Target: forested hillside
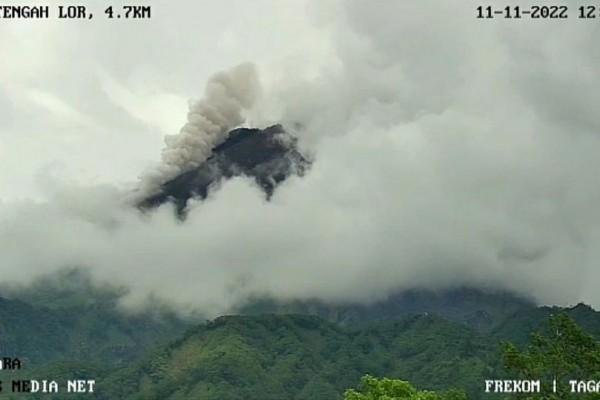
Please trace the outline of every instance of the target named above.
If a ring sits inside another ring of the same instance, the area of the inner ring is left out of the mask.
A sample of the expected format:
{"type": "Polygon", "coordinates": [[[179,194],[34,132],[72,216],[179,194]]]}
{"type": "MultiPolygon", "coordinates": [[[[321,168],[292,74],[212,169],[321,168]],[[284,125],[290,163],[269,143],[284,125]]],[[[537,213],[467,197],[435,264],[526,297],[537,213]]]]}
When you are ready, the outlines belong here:
{"type": "MultiPolygon", "coordinates": [[[[470,313],[487,316],[486,320],[495,322],[482,326],[465,319],[426,311],[416,314],[398,308],[395,318],[385,319],[391,314],[371,315],[362,319],[328,320],[316,315],[298,314],[262,314],[225,316],[193,326],[169,313],[156,311],[133,315],[124,314],[114,307],[114,294],[96,295],[97,300],[84,305],[79,300],[68,301],[69,296],[78,297],[78,292],[63,293],[63,302],[43,306],[44,290],[20,296],[28,301],[0,299],[0,342],[4,355],[16,355],[24,359],[24,368],[12,375],[27,379],[97,379],[95,399],[196,399],[219,400],[340,399],[345,390],[356,385],[365,374],[406,380],[423,390],[443,390],[458,388],[466,391],[471,399],[482,398],[483,379],[505,376],[501,356],[501,342],[508,340],[519,345],[527,343],[531,333],[543,327],[550,316],[564,309],[524,305],[506,317],[496,297],[481,296],[478,311],[475,297],[457,303],[470,313]],[[26,335],[31,331],[37,332],[36,336],[26,335]],[[491,314],[495,308],[502,312],[491,314]]],[[[600,314],[584,304],[565,310],[588,331],[600,337],[600,314]]],[[[428,302],[429,310],[451,310],[460,306],[442,305],[438,298],[428,302]]],[[[31,398],[60,399],[63,395],[43,394],[31,398]]],[[[352,312],[348,307],[335,315],[352,312]]],[[[354,318],[361,315],[361,310],[353,312],[354,318]]],[[[428,307],[415,303],[414,307],[428,307]]]]}
{"type": "Polygon", "coordinates": [[[313,316],[297,315],[266,315],[249,317],[234,316],[222,317],[192,330],[183,338],[145,360],[137,367],[121,371],[100,384],[104,398],[167,399],[334,399],[366,373],[389,376],[401,376],[422,386],[436,389],[445,388],[451,383],[476,392],[481,375],[489,374],[496,366],[496,344],[464,326],[446,321],[438,317],[422,315],[387,323],[376,323],[359,330],[342,327],[313,316]]]}

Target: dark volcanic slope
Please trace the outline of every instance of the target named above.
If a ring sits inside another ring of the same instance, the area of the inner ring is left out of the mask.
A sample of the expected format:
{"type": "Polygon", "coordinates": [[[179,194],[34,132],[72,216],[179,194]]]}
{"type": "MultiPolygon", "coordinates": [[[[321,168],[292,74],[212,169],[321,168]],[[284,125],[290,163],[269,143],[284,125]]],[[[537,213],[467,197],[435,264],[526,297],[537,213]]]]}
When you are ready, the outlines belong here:
{"type": "Polygon", "coordinates": [[[242,128],[236,129],[230,132],[227,140],[213,150],[213,155],[204,163],[198,167],[184,173],[162,185],[162,191],[146,199],[139,204],[141,208],[151,208],[172,200],[176,205],[179,212],[184,210],[190,198],[205,198],[211,186],[217,184],[223,179],[241,175],[253,177],[269,198],[278,184],[284,180],[292,173],[302,174],[309,164],[307,160],[298,152],[295,139],[290,135],[279,125],[275,125],[263,130],[242,128]]]}

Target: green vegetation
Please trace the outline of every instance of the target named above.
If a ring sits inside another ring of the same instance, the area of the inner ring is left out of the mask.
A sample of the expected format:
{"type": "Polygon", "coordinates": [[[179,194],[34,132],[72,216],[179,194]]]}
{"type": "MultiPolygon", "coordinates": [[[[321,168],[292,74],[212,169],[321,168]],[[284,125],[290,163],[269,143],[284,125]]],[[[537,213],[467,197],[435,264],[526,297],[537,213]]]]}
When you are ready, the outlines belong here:
{"type": "MultiPolygon", "coordinates": [[[[99,384],[104,399],[120,398],[131,399],[272,399],[340,399],[347,388],[354,387],[364,374],[402,378],[421,389],[413,394],[426,399],[461,399],[466,397],[460,392],[445,392],[451,388],[461,388],[471,399],[500,397],[484,395],[484,379],[502,379],[539,370],[539,365],[553,365],[553,358],[565,352],[580,354],[579,359],[567,354],[565,367],[578,365],[582,374],[599,370],[594,357],[581,354],[594,354],[596,342],[587,335],[568,317],[552,317],[550,327],[545,327],[542,319],[538,328],[545,332],[556,330],[558,324],[562,333],[558,342],[542,334],[535,335],[532,344],[526,352],[520,353],[515,345],[499,345],[504,338],[482,334],[471,328],[430,315],[415,316],[398,321],[378,322],[354,329],[306,315],[223,316],[212,322],[192,329],[181,339],[143,361],[137,366],[118,371],[99,384]]],[[[579,306],[566,311],[589,322],[600,320],[599,314],[591,309],[579,306]]],[[[378,384],[398,386],[394,380],[379,381],[373,378],[360,391],[348,392],[355,396],[369,396],[378,384]]]]}
{"type": "MultiPolygon", "coordinates": [[[[527,394],[516,394],[508,398],[539,400],[600,399],[600,393],[573,393],[568,382],[572,379],[600,381],[600,342],[577,325],[573,318],[563,312],[549,316],[548,324],[542,332],[531,333],[531,342],[524,351],[519,351],[515,345],[509,342],[503,344],[502,356],[505,367],[511,374],[511,379],[541,380],[541,393],[527,394]],[[555,379],[557,383],[555,390],[552,383],[555,379]]],[[[418,390],[406,381],[387,378],[377,378],[367,375],[362,378],[360,390],[349,389],[344,392],[344,400],[467,400],[466,394],[458,390],[451,390],[443,392],[425,391],[418,390]]],[[[592,310],[580,305],[571,310],[576,315],[581,315],[582,310],[592,310]]]]}
{"type": "MultiPolygon", "coordinates": [[[[19,297],[26,301],[0,299],[0,345],[3,355],[16,355],[23,359],[25,368],[18,372],[3,372],[24,379],[97,379],[96,392],[80,398],[142,400],[162,399],[243,400],[342,400],[345,392],[346,400],[439,399],[457,400],[466,398],[463,392],[447,391],[454,387],[465,391],[469,399],[499,399],[503,396],[485,396],[484,380],[525,377],[598,379],[600,352],[595,338],[600,337],[600,314],[584,304],[569,309],[524,307],[506,318],[487,313],[501,304],[496,300],[482,312],[476,311],[474,297],[468,300],[470,311],[458,318],[423,313],[386,320],[374,315],[355,325],[346,317],[352,313],[346,309],[342,322],[332,322],[333,308],[327,320],[317,316],[272,314],[227,316],[185,330],[188,325],[167,312],[147,312],[134,316],[121,313],[115,306],[119,292],[86,290],[79,283],[72,286],[39,287],[19,297]],[[466,315],[476,315],[482,324],[473,324],[466,315]],[[362,387],[353,389],[362,378],[362,387]]],[[[530,399],[570,399],[564,390],[556,395],[548,393],[530,399]]],[[[63,399],[62,395],[14,396],[21,398],[63,399]]]]}
{"type": "Polygon", "coordinates": [[[466,325],[480,332],[489,332],[497,327],[501,323],[518,311],[528,311],[535,310],[535,306],[531,301],[503,292],[486,292],[474,289],[460,288],[445,291],[421,290],[407,290],[393,295],[381,301],[366,305],[358,304],[335,305],[327,304],[316,300],[308,301],[299,301],[277,302],[266,299],[255,299],[239,309],[234,313],[241,315],[288,314],[302,314],[315,315],[332,322],[345,326],[359,327],[375,322],[398,320],[414,315],[428,313],[440,316],[448,320],[466,325]]]}
{"type": "Polygon", "coordinates": [[[446,392],[420,391],[413,387],[409,382],[386,378],[378,379],[366,374],[361,381],[361,390],[359,391],[352,389],[347,390],[344,394],[344,400],[467,400],[466,393],[456,390],[451,390],[446,392]]]}
{"type": "Polygon", "coordinates": [[[124,365],[143,356],[154,345],[165,344],[183,333],[188,325],[172,315],[141,314],[133,316],[127,316],[113,307],[83,306],[72,308],[67,312],[59,311],[41,307],[35,307],[17,300],[0,299],[0,348],[3,356],[18,356],[24,359],[27,365],[39,365],[56,361],[79,360],[93,360],[98,363],[112,366],[124,365]]]}
{"type": "Polygon", "coordinates": [[[519,351],[514,344],[506,343],[503,350],[503,357],[505,365],[513,373],[513,377],[527,379],[539,379],[543,382],[557,381],[557,390],[554,394],[551,385],[542,385],[542,394],[527,397],[533,399],[563,400],[572,399],[596,399],[600,398],[599,394],[572,394],[568,382],[571,379],[600,380],[600,343],[591,335],[583,331],[574,320],[564,313],[560,313],[549,318],[549,325],[544,332],[532,334],[530,344],[525,351],[519,351]]]}
{"type": "Polygon", "coordinates": [[[257,399],[272,400],[287,399],[326,400],[339,398],[345,389],[352,386],[366,373],[377,375],[400,376],[428,389],[445,389],[449,382],[475,393],[481,390],[481,377],[493,369],[497,361],[498,347],[464,326],[432,316],[416,316],[400,321],[374,324],[365,329],[355,330],[344,328],[316,317],[301,315],[266,315],[251,317],[222,317],[209,324],[197,327],[180,340],[141,363],[139,367],[122,371],[100,383],[99,388],[106,398],[157,399],[257,399]],[[121,382],[128,382],[124,390],[121,382]]]}
{"type": "Polygon", "coordinates": [[[90,276],[78,270],[66,270],[54,276],[35,282],[26,288],[3,288],[0,300],[0,356],[19,356],[29,370],[62,363],[89,363],[92,359],[96,367],[111,368],[123,366],[141,358],[154,346],[165,345],[183,334],[192,325],[168,310],[161,308],[128,314],[118,309],[118,301],[126,292],[112,287],[100,287],[92,285],[90,276]]]}

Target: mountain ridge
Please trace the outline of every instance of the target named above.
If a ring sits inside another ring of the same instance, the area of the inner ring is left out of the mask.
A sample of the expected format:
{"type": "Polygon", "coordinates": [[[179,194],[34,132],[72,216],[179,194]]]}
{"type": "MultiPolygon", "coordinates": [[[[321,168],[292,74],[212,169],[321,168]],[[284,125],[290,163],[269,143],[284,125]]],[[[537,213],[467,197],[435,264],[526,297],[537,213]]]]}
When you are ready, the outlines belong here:
{"type": "Polygon", "coordinates": [[[277,186],[292,174],[302,175],[310,165],[310,161],[300,153],[297,147],[297,139],[290,134],[280,125],[274,125],[264,129],[248,128],[238,128],[230,131],[225,141],[214,148],[211,156],[202,164],[190,170],[185,171],[169,181],[162,184],[160,191],[140,201],[138,205],[141,209],[148,209],[156,207],[167,202],[171,202],[175,204],[179,214],[183,214],[189,200],[195,198],[205,199],[211,189],[219,185],[222,180],[237,176],[246,176],[253,179],[269,199],[272,195],[277,186]]]}

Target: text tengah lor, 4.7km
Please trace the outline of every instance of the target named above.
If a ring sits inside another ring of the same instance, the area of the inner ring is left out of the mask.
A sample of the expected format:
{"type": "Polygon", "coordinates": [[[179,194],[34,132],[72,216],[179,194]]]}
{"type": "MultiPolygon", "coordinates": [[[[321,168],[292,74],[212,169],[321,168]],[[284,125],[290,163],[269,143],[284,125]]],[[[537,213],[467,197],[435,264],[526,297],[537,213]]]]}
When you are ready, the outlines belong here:
{"type": "MultiPolygon", "coordinates": [[[[61,5],[53,7],[48,5],[26,6],[13,5],[11,6],[4,5],[0,7],[0,19],[8,20],[37,19],[49,19],[54,18],[68,20],[90,20],[94,18],[95,13],[87,5],[61,5]]],[[[110,19],[150,19],[152,16],[152,6],[125,5],[123,6],[109,6],[103,10],[104,17],[110,19]]]]}

